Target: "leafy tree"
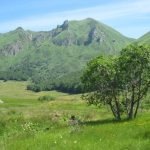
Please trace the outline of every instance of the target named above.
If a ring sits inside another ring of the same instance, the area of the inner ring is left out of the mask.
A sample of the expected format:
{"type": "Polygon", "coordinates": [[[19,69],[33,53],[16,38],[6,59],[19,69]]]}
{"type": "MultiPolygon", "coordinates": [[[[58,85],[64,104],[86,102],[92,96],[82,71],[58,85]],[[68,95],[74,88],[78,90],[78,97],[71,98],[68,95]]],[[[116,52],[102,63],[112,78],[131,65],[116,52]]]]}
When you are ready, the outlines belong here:
{"type": "Polygon", "coordinates": [[[83,95],[83,99],[88,100],[86,101],[90,104],[93,104],[97,106],[98,106],[102,105],[100,104],[109,105],[114,116],[117,120],[120,120],[121,119],[121,115],[120,104],[118,97],[119,96],[119,92],[117,84],[118,84],[118,80],[116,78],[115,59],[110,57],[107,58],[102,56],[94,59],[88,63],[87,68],[84,73],[81,79],[84,87],[84,90],[88,93],[83,95]]]}
{"type": "Polygon", "coordinates": [[[137,113],[140,103],[145,95],[147,94],[150,84],[150,47],[142,45],[140,46],[134,45],[132,45],[128,47],[124,49],[123,49],[117,63],[118,75],[120,79],[119,80],[121,87],[120,86],[124,100],[124,107],[126,111],[127,115],[128,118],[131,119],[136,117],[137,113]]]}
{"type": "Polygon", "coordinates": [[[83,99],[87,100],[88,104],[93,104],[99,106],[102,104],[109,105],[114,116],[118,120],[120,120],[123,113],[127,114],[127,118],[131,119],[136,117],[137,113],[140,103],[145,95],[147,94],[150,83],[150,48],[146,46],[132,45],[122,50],[120,55],[118,58],[108,57],[98,57],[89,62],[85,71],[81,79],[84,87],[84,89],[87,93],[83,95],[83,99]]]}

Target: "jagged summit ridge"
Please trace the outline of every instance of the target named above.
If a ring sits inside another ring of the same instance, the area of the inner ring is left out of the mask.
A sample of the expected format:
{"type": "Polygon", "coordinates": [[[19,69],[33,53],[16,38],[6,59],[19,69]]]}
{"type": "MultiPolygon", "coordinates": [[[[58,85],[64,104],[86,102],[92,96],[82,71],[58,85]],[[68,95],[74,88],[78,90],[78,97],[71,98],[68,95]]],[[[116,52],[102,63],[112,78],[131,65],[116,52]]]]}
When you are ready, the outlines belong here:
{"type": "Polygon", "coordinates": [[[67,21],[69,20],[64,21],[62,25],[59,25],[54,29],[50,31],[44,32],[45,31],[37,32],[27,31],[25,30],[21,27],[19,27],[13,31],[3,34],[0,37],[0,52],[1,54],[6,56],[11,55],[16,55],[21,51],[23,51],[31,48],[36,49],[36,48],[41,46],[45,43],[56,46],[73,46],[94,47],[95,49],[99,49],[107,51],[114,51],[118,50],[128,44],[128,43],[132,40],[122,35],[118,32],[110,27],[91,18],[88,18],[83,20],[77,21],[67,21]]]}

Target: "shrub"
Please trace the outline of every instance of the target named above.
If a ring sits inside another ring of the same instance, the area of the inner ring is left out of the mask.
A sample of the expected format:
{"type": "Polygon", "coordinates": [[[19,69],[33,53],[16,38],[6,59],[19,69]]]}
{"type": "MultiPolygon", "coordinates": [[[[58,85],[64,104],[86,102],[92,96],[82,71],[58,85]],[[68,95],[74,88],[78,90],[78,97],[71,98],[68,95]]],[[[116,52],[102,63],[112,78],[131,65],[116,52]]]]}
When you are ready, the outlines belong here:
{"type": "Polygon", "coordinates": [[[43,95],[45,96],[41,96],[37,99],[42,102],[47,101],[54,101],[55,99],[55,97],[48,95],[43,95]]]}

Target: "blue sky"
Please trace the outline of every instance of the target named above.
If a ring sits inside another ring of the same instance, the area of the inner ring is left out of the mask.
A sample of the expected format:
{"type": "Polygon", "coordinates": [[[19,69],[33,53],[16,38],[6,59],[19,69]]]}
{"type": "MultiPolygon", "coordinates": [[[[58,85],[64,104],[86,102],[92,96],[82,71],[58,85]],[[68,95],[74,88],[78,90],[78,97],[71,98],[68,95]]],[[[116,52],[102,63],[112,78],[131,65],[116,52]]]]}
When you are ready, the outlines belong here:
{"type": "Polygon", "coordinates": [[[121,32],[123,34],[127,36],[137,38],[149,31],[150,31],[150,0],[3,0],[5,1],[0,0],[0,32],[3,33],[8,31],[13,30],[19,26],[23,27],[24,29],[28,29],[36,31],[43,30],[50,30],[60,24],[65,20],[79,20],[84,19],[89,17],[93,18],[110,26],[121,32]]]}

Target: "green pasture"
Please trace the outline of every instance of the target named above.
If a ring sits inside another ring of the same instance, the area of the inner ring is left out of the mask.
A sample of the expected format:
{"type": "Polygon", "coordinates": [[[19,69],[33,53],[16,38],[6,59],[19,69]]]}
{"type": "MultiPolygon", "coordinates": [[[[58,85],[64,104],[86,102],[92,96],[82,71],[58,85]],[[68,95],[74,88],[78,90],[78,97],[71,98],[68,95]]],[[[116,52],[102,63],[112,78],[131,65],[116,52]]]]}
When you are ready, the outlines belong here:
{"type": "Polygon", "coordinates": [[[81,95],[71,95],[55,91],[34,93],[26,90],[27,82],[20,82],[8,81],[6,82],[0,81],[0,99],[5,103],[0,103],[0,149],[3,150],[150,150],[150,117],[149,104],[145,104],[139,111],[137,119],[130,121],[124,120],[120,122],[115,122],[109,108],[105,107],[97,108],[93,106],[89,106],[81,99],[81,95]],[[40,102],[38,98],[46,95],[54,97],[54,100],[40,102]],[[70,125],[69,121],[73,114],[79,121],[79,123],[75,125],[70,125]]]}

